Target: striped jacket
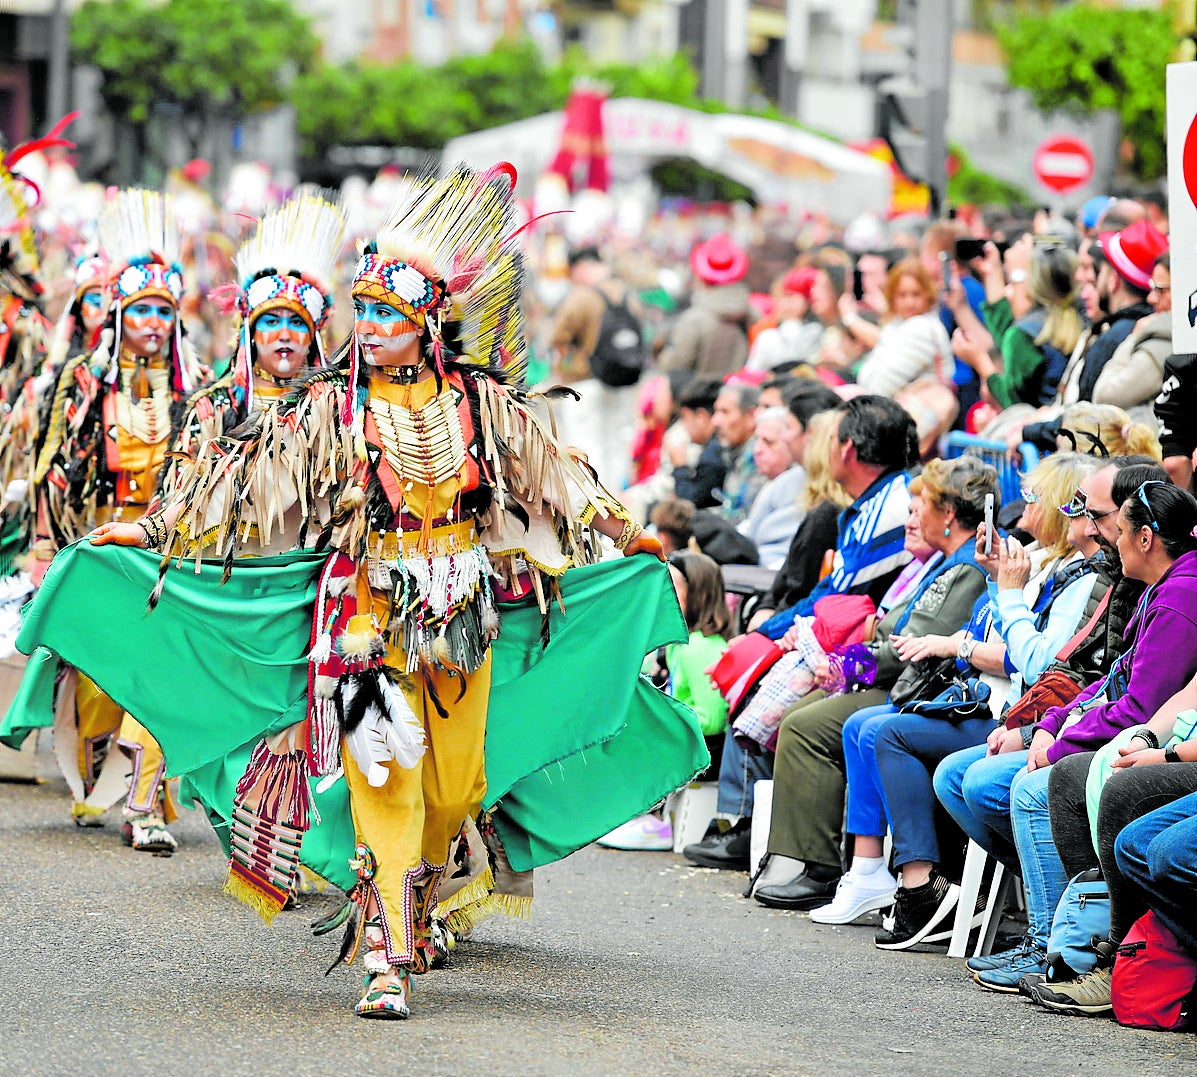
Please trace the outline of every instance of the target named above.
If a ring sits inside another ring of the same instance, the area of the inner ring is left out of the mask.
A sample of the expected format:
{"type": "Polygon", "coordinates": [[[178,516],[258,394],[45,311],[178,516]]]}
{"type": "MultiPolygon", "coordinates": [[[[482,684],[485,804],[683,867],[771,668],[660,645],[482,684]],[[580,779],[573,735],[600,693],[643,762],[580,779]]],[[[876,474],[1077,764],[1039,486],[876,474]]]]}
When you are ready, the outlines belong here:
{"type": "Polygon", "coordinates": [[[912,558],[905,548],[905,527],[911,499],[907,488],[909,479],[903,471],[884,474],[841,513],[838,522],[838,540],[832,570],[795,606],[777,613],[758,630],[773,639],[779,639],[798,616],[812,616],[815,602],[826,595],[868,593],[879,599],[899,572],[912,558]]]}

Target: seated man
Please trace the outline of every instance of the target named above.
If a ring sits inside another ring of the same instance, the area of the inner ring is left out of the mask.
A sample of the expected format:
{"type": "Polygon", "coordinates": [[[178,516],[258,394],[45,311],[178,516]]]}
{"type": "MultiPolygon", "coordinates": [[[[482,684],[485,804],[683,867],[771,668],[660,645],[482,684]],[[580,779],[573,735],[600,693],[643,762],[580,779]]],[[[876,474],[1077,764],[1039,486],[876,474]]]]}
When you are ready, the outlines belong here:
{"type": "MultiPolygon", "coordinates": [[[[816,598],[828,594],[868,593],[878,602],[912,557],[905,549],[905,527],[910,505],[905,469],[918,461],[915,421],[889,398],[866,395],[854,398],[840,407],[832,440],[831,469],[834,477],[855,500],[840,514],[838,525],[839,540],[833,569],[800,604],[772,618],[761,630],[778,640],[798,615],[810,616],[816,598]]],[[[720,815],[740,817],[728,831],[711,830],[702,842],[685,847],[683,855],[700,866],[742,870],[747,869],[753,782],[772,777],[772,759],[765,755],[752,757],[730,737],[725,738],[717,808],[720,815]]]]}
{"type": "Polygon", "coordinates": [[[787,407],[765,409],[756,419],[753,456],[757,470],[767,480],[753,501],[746,519],[739,524],[738,530],[755,544],[758,552],[758,563],[765,568],[776,569],[781,567],[803,514],[799,507],[799,496],[805,484],[806,472],[793,455],[786,436],[793,419],[787,407]]]}

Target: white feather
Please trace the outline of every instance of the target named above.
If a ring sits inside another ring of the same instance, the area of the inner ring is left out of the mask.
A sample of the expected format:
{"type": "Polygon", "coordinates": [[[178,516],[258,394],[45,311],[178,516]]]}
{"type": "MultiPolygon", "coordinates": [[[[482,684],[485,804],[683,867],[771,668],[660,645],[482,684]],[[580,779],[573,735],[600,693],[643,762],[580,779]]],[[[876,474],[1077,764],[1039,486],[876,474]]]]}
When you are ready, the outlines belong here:
{"type": "MultiPolygon", "coordinates": [[[[394,687],[379,674],[374,674],[382,680],[382,694],[388,705],[385,715],[372,703],[359,725],[346,737],[346,744],[353,759],[371,786],[378,787],[385,785],[390,772],[384,764],[393,761],[406,770],[414,768],[426,750],[424,731],[400,690],[394,687]]],[[[349,709],[357,689],[349,682],[343,687],[345,708],[349,709]]]]}

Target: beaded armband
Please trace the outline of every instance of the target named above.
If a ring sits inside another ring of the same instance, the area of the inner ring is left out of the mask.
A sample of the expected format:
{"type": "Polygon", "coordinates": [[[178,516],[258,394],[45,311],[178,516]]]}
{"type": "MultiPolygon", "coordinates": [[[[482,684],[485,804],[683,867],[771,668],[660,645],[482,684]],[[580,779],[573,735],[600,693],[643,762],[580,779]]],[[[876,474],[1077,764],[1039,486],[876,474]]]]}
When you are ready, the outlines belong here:
{"type": "Polygon", "coordinates": [[[161,551],[165,544],[168,533],[168,529],[160,513],[146,516],[137,521],[145,532],[146,536],[145,548],[157,551],[161,551]]]}
{"type": "Polygon", "coordinates": [[[614,540],[614,544],[617,550],[624,551],[629,544],[642,532],[642,527],[634,521],[628,520],[625,524],[618,538],[614,540]]]}

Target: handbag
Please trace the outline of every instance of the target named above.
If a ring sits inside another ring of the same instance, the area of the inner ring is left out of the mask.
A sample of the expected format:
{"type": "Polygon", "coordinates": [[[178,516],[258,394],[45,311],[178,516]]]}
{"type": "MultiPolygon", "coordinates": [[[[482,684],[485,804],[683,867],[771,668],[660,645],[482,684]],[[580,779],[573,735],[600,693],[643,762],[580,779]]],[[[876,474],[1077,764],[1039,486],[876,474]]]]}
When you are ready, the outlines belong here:
{"type": "Polygon", "coordinates": [[[1112,587],[1107,589],[1091,617],[1058,652],[1053,667],[1046,670],[1007,710],[1005,721],[1006,728],[1011,729],[1033,725],[1040,721],[1049,708],[1068,706],[1082,691],[1084,686],[1076,676],[1062,666],[1089,636],[1093,628],[1106,611],[1113,591],[1112,587]]]}
{"type": "Polygon", "coordinates": [[[965,719],[991,716],[989,701],[991,694],[991,687],[978,677],[965,679],[960,678],[934,698],[929,699],[913,700],[900,707],[902,713],[943,720],[955,723],[965,719]]]}
{"type": "Polygon", "coordinates": [[[901,709],[905,704],[916,701],[933,699],[957,681],[958,671],[955,657],[912,663],[904,668],[891,689],[889,696],[891,703],[901,709]]]}

